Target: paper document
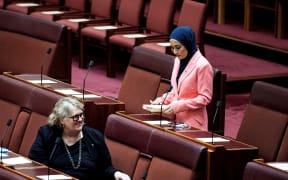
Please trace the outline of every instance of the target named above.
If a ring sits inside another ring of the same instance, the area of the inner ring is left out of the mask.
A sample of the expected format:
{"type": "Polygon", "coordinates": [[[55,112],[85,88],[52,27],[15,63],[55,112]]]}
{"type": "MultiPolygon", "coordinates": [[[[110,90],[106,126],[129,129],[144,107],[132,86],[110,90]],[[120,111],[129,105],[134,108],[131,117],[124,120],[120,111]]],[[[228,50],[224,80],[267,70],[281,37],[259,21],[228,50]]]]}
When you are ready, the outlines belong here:
{"type": "MultiPolygon", "coordinates": [[[[50,84],[57,83],[57,82],[50,80],[42,80],[42,83],[45,84],[50,84]]],[[[41,80],[29,80],[29,82],[36,84],[41,84],[41,80]]]]}
{"type": "MultiPolygon", "coordinates": [[[[145,110],[146,110],[150,112],[161,112],[161,105],[157,105],[147,104],[143,104],[142,108],[145,110]]],[[[163,110],[163,109],[167,108],[168,105],[162,105],[162,112],[163,110]]]]}
{"type": "Polygon", "coordinates": [[[164,42],[160,43],[157,43],[157,45],[165,47],[167,47],[171,46],[170,43],[171,42],[164,42]]]}
{"type": "Polygon", "coordinates": [[[142,34],[127,34],[123,35],[123,37],[130,38],[137,38],[146,37],[146,35],[142,34]]]}
{"type": "Polygon", "coordinates": [[[164,120],[159,121],[161,120],[152,120],[150,121],[143,121],[143,122],[153,125],[160,125],[160,124],[164,126],[167,126],[172,124],[170,121],[164,120]]]}
{"type": "Polygon", "coordinates": [[[50,15],[58,14],[62,14],[65,12],[61,11],[43,11],[40,13],[50,15]]]}
{"type": "MultiPolygon", "coordinates": [[[[213,137],[213,142],[229,142],[230,140],[219,137],[213,137]]],[[[195,138],[197,139],[204,142],[212,142],[212,137],[208,138],[195,138]]]]}
{"type": "Polygon", "coordinates": [[[100,30],[106,30],[113,29],[117,29],[117,27],[115,26],[94,26],[96,27],[92,27],[95,29],[100,30]]]}
{"type": "Polygon", "coordinates": [[[16,6],[22,7],[26,7],[39,6],[39,4],[33,3],[17,3],[16,6]]]}
{"type": "Polygon", "coordinates": [[[58,180],[62,179],[60,180],[65,179],[71,179],[73,178],[63,175],[49,175],[49,178],[48,175],[41,175],[39,176],[35,176],[38,178],[44,180],[58,180]]]}
{"type": "Polygon", "coordinates": [[[69,19],[70,22],[84,22],[89,21],[89,19],[81,18],[77,18],[79,19],[69,19]]]}
{"type": "Polygon", "coordinates": [[[10,158],[2,159],[2,160],[4,164],[13,165],[22,164],[31,163],[32,161],[26,158],[22,157],[13,157],[15,158],[10,158]]]}
{"type": "MultiPolygon", "coordinates": [[[[102,97],[94,94],[93,94],[84,94],[84,99],[87,98],[99,98],[102,97]]],[[[83,94],[75,94],[72,96],[79,98],[83,98],[83,94]]]]}
{"type": "Polygon", "coordinates": [[[69,95],[82,94],[82,93],[76,91],[71,89],[55,89],[55,91],[56,91],[63,94],[69,95]]]}
{"type": "Polygon", "coordinates": [[[286,171],[288,171],[288,163],[286,162],[268,162],[267,164],[270,166],[280,169],[286,171]]]}

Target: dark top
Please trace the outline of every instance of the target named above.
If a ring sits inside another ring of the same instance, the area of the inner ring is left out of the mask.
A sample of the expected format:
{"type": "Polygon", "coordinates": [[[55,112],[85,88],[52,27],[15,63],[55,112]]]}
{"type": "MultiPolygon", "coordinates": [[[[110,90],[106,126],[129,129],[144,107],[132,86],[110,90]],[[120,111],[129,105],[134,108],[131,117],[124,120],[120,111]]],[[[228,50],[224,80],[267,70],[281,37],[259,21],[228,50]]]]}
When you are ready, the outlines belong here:
{"type": "MultiPolygon", "coordinates": [[[[54,126],[43,125],[39,130],[36,138],[30,150],[29,154],[29,158],[70,175],[74,177],[82,180],[91,179],[114,179],[114,174],[116,170],[112,165],[110,155],[107,147],[105,143],[103,135],[98,131],[89,127],[85,126],[83,127],[82,150],[81,163],[79,169],[74,169],[67,153],[65,149],[64,143],[61,137],[62,133],[60,129],[54,126]],[[51,157],[51,154],[55,145],[55,143],[57,144],[54,152],[51,157]],[[60,141],[55,140],[61,138],[60,141]],[[49,157],[52,159],[49,161],[49,157]]],[[[76,166],[78,162],[79,154],[79,141],[68,148],[75,165],[76,166]]]]}

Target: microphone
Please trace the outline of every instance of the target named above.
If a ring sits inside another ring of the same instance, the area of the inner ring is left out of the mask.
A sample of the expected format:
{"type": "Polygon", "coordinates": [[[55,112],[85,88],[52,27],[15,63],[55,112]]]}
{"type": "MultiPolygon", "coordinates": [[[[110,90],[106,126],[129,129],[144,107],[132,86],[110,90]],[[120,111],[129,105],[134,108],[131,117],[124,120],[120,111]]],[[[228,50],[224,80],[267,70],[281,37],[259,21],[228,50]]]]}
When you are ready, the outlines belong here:
{"type": "Polygon", "coordinates": [[[2,153],[4,152],[3,149],[3,144],[7,134],[8,129],[10,126],[12,122],[12,119],[9,118],[6,123],[6,127],[2,135],[1,142],[1,149],[0,158],[1,164],[3,164],[2,159],[3,158],[2,153]]]}
{"type": "Polygon", "coordinates": [[[91,68],[94,64],[94,61],[92,60],[91,59],[88,65],[88,68],[83,81],[83,87],[82,91],[83,95],[83,98],[82,98],[84,102],[84,95],[85,87],[86,79],[91,68]]]}
{"type": "Polygon", "coordinates": [[[163,114],[162,110],[163,112],[163,105],[169,93],[172,89],[172,87],[173,86],[169,85],[166,91],[165,97],[163,99],[160,105],[160,127],[162,127],[163,114]]]}
{"type": "Polygon", "coordinates": [[[40,83],[42,87],[43,73],[43,68],[48,58],[48,57],[52,50],[51,48],[48,48],[47,51],[44,56],[42,60],[41,68],[40,79],[41,77],[40,82],[40,83]]]}
{"type": "Polygon", "coordinates": [[[216,103],[216,108],[213,119],[212,124],[212,131],[211,129],[212,136],[211,139],[213,145],[214,143],[213,139],[214,137],[214,124],[219,111],[222,104],[221,100],[218,100],[216,103]]]}
{"type": "Polygon", "coordinates": [[[49,180],[50,173],[50,169],[49,165],[50,167],[50,163],[52,159],[56,149],[58,145],[61,140],[61,138],[59,137],[57,137],[54,143],[54,146],[49,157],[48,162],[48,166],[47,164],[48,168],[48,174],[47,172],[48,176],[48,180],[49,180]]]}

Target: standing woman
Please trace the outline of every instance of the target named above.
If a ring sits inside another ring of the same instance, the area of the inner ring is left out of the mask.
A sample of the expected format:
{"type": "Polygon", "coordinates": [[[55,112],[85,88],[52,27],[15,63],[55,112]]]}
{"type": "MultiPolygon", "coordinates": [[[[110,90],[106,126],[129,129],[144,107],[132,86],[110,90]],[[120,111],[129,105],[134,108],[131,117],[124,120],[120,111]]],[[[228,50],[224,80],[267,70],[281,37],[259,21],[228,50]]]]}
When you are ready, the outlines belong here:
{"type": "Polygon", "coordinates": [[[48,124],[41,127],[33,144],[29,153],[29,158],[63,172],[81,180],[96,179],[102,179],[130,180],[129,176],[117,170],[112,166],[111,159],[108,149],[105,143],[103,135],[95,129],[84,126],[84,105],[76,99],[71,97],[65,97],[58,100],[48,118],[48,124]]]}
{"type": "Polygon", "coordinates": [[[160,104],[162,103],[168,105],[167,108],[163,108],[163,112],[167,114],[175,114],[175,123],[184,123],[195,128],[204,130],[208,130],[208,117],[206,107],[212,99],[213,85],[213,79],[214,73],[212,67],[208,61],[201,53],[197,47],[195,34],[191,28],[187,26],[180,26],[175,28],[170,35],[171,51],[176,55],[171,80],[172,89],[165,100],[164,95],[151,102],[153,104],[160,104]]]}

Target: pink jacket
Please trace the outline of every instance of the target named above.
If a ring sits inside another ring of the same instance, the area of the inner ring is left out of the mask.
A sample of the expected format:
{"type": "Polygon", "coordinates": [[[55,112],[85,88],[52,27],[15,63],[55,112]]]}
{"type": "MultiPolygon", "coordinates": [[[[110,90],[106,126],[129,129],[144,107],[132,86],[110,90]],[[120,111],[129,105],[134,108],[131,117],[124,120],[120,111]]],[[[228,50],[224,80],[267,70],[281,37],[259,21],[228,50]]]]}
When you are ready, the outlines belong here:
{"type": "Polygon", "coordinates": [[[173,100],[173,111],[176,116],[176,123],[184,122],[196,128],[204,130],[208,130],[208,117],[206,109],[206,105],[211,101],[213,90],[213,79],[214,75],[213,68],[204,56],[198,50],[193,56],[186,67],[179,79],[178,86],[176,82],[176,78],[180,64],[180,60],[176,57],[175,60],[171,80],[171,84],[173,88],[165,100],[164,104],[170,104],[173,100]]]}

